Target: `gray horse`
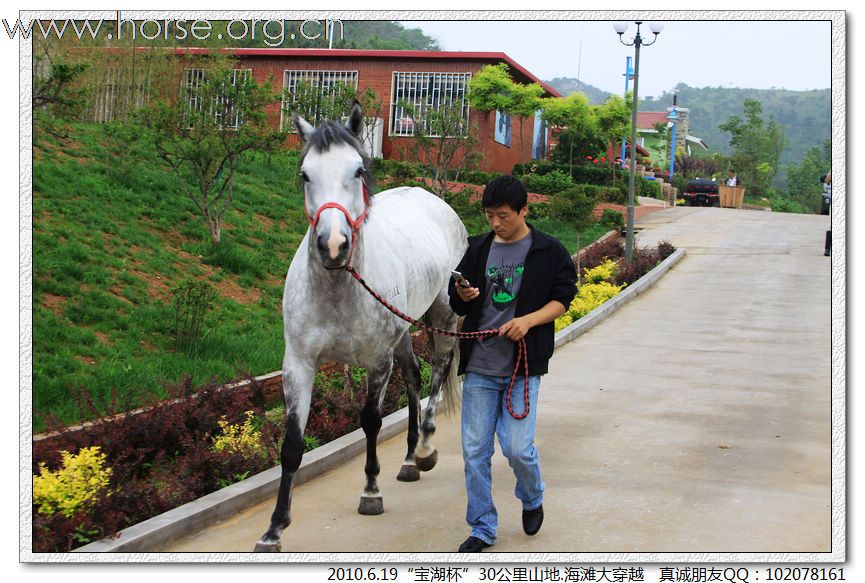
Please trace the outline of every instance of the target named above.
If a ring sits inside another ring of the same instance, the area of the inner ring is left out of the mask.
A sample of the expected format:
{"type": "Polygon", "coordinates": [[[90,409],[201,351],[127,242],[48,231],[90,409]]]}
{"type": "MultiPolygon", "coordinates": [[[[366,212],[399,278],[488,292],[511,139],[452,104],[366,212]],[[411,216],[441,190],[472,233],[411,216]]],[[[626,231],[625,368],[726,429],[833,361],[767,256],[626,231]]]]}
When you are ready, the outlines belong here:
{"type": "Polygon", "coordinates": [[[443,201],[421,188],[397,188],[369,197],[370,174],[369,160],[359,140],[363,120],[360,105],[354,104],[347,126],[329,120],[316,128],[295,114],[292,119],[305,145],[299,162],[310,226],[287,272],[282,308],[284,321],[285,352],[283,364],[283,386],[287,415],[281,455],[282,474],[276,505],[269,527],[254,549],[260,552],[279,552],[282,531],[289,526],[292,483],[304,450],[303,436],[309,412],[314,374],[322,362],[335,361],[357,365],[367,369],[367,395],[360,419],[367,440],[366,479],[358,511],[362,514],[382,514],[383,504],[377,480],[380,469],[375,443],[381,424],[381,406],[395,357],[406,378],[409,406],[408,451],[397,480],[414,481],[436,464],[437,453],[430,440],[435,430],[435,409],[441,398],[453,399],[459,386],[452,360],[457,349],[454,338],[436,336],[433,343],[431,394],[421,420],[419,397],[421,371],[409,337],[409,324],[393,315],[364,290],[345,269],[351,265],[384,299],[413,319],[423,318],[438,329],[455,330],[457,317],[449,307],[447,291],[451,268],[459,263],[467,245],[467,233],[457,214],[443,201]]]}

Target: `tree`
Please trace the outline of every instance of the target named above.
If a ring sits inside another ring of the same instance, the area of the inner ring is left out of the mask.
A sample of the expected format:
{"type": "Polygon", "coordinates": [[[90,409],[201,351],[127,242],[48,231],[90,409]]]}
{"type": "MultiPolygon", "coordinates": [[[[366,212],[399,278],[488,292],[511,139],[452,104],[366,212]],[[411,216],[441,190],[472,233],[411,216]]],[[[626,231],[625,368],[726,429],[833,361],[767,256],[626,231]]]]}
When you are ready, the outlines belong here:
{"type": "Polygon", "coordinates": [[[456,182],[462,169],[474,161],[475,155],[474,149],[478,142],[476,128],[469,125],[464,116],[462,104],[458,101],[444,100],[438,108],[423,106],[417,109],[411,103],[400,102],[399,106],[405,109],[407,117],[411,118],[413,127],[412,152],[414,159],[424,162],[430,171],[433,191],[438,197],[443,197],[449,191],[449,174],[453,174],[456,182]]]}
{"type": "Polygon", "coordinates": [[[69,52],[60,45],[34,36],[33,47],[33,72],[32,103],[36,127],[42,127],[57,135],[64,135],[56,126],[55,122],[78,118],[88,104],[89,93],[86,89],[75,82],[90,68],[90,63],[81,60],[73,61],[69,52]]]}
{"type": "Polygon", "coordinates": [[[220,243],[222,218],[232,202],[237,164],[246,153],[253,151],[275,151],[286,135],[269,127],[264,107],[278,100],[278,95],[272,91],[269,82],[259,86],[244,70],[233,69],[230,59],[210,58],[202,76],[196,84],[188,84],[176,100],[159,99],[140,111],[137,119],[141,125],[152,130],[157,153],[172,169],[180,179],[181,187],[204,218],[213,244],[220,243]]]}
{"type": "Polygon", "coordinates": [[[353,84],[342,82],[333,83],[326,93],[320,85],[307,81],[299,81],[292,92],[286,90],[284,101],[290,104],[288,108],[291,112],[295,112],[315,126],[327,120],[337,120],[347,116],[353,104],[357,98],[357,92],[353,84]]]}
{"type": "Polygon", "coordinates": [[[538,83],[534,83],[527,85],[522,85],[514,83],[511,97],[512,103],[509,113],[518,116],[520,120],[520,132],[521,152],[523,160],[529,159],[531,155],[531,150],[526,154],[526,146],[530,144],[530,140],[525,140],[524,129],[526,119],[534,120],[534,116],[537,111],[541,107],[544,90],[538,83]]]}
{"type": "Polygon", "coordinates": [[[731,135],[730,144],[734,151],[731,161],[744,186],[750,189],[752,194],[759,195],[766,194],[772,181],[778,172],[781,154],[786,143],[786,139],[782,130],[772,117],[768,123],[761,117],[762,107],[759,101],[751,99],[744,99],[744,120],[736,116],[731,116],[728,121],[720,125],[719,129],[731,135]]]}
{"type": "Polygon", "coordinates": [[[820,210],[822,187],[820,177],[828,173],[831,167],[831,140],[826,140],[822,146],[814,146],[806,152],[805,156],[798,165],[787,167],[787,194],[789,198],[798,202],[811,212],[816,214],[820,210]]]}
{"type": "Polygon", "coordinates": [[[484,111],[493,111],[498,110],[511,113],[514,105],[515,82],[511,79],[506,62],[497,65],[488,65],[481,68],[470,80],[468,97],[471,107],[484,111]]]}
{"type": "Polygon", "coordinates": [[[378,120],[382,117],[383,101],[375,92],[372,88],[367,87],[358,97],[364,115],[363,122],[363,133],[362,133],[364,145],[368,146],[371,158],[374,152],[375,130],[378,120]]]}
{"type": "Polygon", "coordinates": [[[589,103],[588,97],[581,93],[575,93],[563,98],[548,98],[543,100],[543,109],[542,118],[555,128],[559,128],[558,141],[558,146],[552,150],[550,158],[558,162],[571,164],[588,156],[594,156],[604,149],[605,144],[598,128],[598,121],[589,103]]]}

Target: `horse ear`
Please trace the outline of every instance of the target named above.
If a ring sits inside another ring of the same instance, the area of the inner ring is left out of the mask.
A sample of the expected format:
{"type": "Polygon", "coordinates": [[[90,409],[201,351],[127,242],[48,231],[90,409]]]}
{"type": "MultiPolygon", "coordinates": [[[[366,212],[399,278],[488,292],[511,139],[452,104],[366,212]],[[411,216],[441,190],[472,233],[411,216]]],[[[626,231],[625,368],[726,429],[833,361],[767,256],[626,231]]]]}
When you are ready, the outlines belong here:
{"type": "Polygon", "coordinates": [[[353,135],[359,139],[360,139],[363,125],[363,113],[361,104],[356,99],[353,104],[350,112],[348,126],[353,135]]]}
{"type": "Polygon", "coordinates": [[[308,122],[306,120],[295,113],[292,113],[292,121],[300,136],[303,141],[309,141],[309,139],[316,129],[308,122]]]}

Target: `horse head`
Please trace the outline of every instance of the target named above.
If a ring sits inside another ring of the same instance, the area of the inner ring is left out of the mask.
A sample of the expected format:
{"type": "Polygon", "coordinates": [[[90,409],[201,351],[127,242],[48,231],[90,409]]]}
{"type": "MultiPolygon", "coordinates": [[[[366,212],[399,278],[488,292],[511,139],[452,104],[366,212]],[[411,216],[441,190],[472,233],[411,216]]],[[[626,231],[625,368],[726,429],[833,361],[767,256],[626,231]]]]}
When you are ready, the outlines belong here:
{"type": "Polygon", "coordinates": [[[372,180],[369,157],[365,152],[360,140],[360,135],[363,124],[363,114],[359,103],[355,101],[350,113],[347,125],[332,121],[326,121],[317,128],[296,114],[292,114],[292,120],[304,143],[299,165],[305,197],[306,212],[311,226],[310,239],[310,248],[314,250],[326,269],[341,269],[350,265],[360,229],[366,217],[370,204],[369,192],[372,180]]]}

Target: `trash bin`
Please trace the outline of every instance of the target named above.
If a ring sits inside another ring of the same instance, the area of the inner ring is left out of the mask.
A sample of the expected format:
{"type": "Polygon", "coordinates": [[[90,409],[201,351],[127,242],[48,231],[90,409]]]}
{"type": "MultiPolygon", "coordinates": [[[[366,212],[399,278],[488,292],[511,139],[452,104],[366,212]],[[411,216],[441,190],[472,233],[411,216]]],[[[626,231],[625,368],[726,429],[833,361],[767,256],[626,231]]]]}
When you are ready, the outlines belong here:
{"type": "Polygon", "coordinates": [[[737,208],[741,210],[745,191],[745,188],[740,186],[734,186],[718,185],[720,202],[720,206],[726,208],[737,208]]]}

